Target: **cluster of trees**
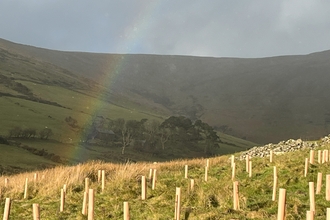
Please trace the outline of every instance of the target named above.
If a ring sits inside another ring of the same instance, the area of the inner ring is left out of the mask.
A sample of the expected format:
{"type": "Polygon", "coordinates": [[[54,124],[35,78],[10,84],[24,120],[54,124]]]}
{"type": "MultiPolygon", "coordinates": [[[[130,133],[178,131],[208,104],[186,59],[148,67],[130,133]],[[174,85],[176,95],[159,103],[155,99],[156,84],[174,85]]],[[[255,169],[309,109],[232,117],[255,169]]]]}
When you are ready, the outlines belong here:
{"type": "MultiPolygon", "coordinates": [[[[211,155],[215,148],[219,147],[220,139],[212,127],[206,123],[199,120],[193,122],[190,119],[183,116],[172,116],[161,123],[159,121],[143,119],[139,121],[135,120],[127,120],[120,118],[114,120],[106,119],[99,117],[94,121],[92,130],[110,130],[114,132],[114,135],[107,140],[105,140],[107,143],[112,142],[120,143],[122,150],[122,154],[124,154],[127,147],[131,146],[140,151],[160,152],[168,149],[182,147],[189,148],[196,151],[201,151],[211,155]]],[[[92,136],[88,135],[86,136],[90,137],[92,136]]]]}
{"type": "Polygon", "coordinates": [[[24,129],[20,127],[15,127],[11,129],[10,129],[8,133],[8,137],[11,138],[34,138],[38,137],[41,139],[47,139],[53,135],[52,129],[48,128],[44,128],[38,132],[37,133],[37,129],[33,128],[26,128],[24,129]]]}

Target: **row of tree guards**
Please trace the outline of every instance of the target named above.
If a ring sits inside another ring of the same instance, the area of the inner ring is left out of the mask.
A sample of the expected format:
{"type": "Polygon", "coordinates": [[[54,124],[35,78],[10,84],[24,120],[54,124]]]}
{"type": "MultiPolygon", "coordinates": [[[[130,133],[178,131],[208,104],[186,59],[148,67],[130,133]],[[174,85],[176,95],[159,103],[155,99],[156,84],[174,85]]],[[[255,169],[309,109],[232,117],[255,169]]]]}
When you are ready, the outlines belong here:
{"type": "MultiPolygon", "coordinates": [[[[90,189],[90,182],[89,178],[85,178],[85,188],[83,197],[82,214],[88,216],[88,220],[94,220],[94,205],[95,193],[94,189],[90,189]]],[[[315,194],[320,194],[322,185],[322,173],[318,173],[317,177],[316,190],[314,186],[314,182],[309,182],[309,195],[310,207],[308,211],[306,211],[306,219],[314,220],[315,210],[315,194]]],[[[235,158],[233,154],[231,157],[232,178],[233,184],[233,210],[240,210],[239,197],[239,182],[235,181],[236,169],[235,158]]],[[[279,191],[277,220],[285,220],[286,193],[286,189],[280,188],[279,191]]],[[[176,186],[174,210],[174,220],[180,220],[181,198],[181,188],[176,186]]],[[[278,178],[276,165],[273,168],[273,186],[272,201],[276,200],[278,178]]],[[[153,191],[156,187],[157,173],[157,169],[151,167],[148,178],[151,183],[151,188],[153,191]]],[[[318,150],[318,163],[321,164],[329,161],[329,150],[318,150]]],[[[141,176],[141,200],[147,200],[147,185],[146,176],[141,176]]],[[[67,187],[65,183],[61,190],[59,211],[63,212],[65,208],[65,199],[67,187]]],[[[308,164],[315,164],[314,160],[315,154],[314,150],[310,150],[310,158],[305,158],[305,166],[304,175],[306,178],[308,171],[308,164]]],[[[98,170],[98,176],[97,180],[101,185],[101,193],[103,193],[105,188],[105,170],[98,170]]],[[[11,202],[10,198],[6,198],[4,212],[3,220],[9,220],[11,202]]],[[[249,177],[252,178],[252,161],[249,155],[246,156],[246,171],[249,177]]],[[[330,201],[330,175],[326,175],[326,188],[325,193],[326,201],[330,201]]],[[[123,202],[123,216],[124,220],[129,220],[130,218],[128,202],[123,202]]],[[[33,219],[35,220],[40,219],[40,209],[39,204],[33,204],[33,219]]],[[[208,182],[208,171],[210,167],[210,162],[208,158],[206,161],[204,181],[208,182]]],[[[28,199],[28,189],[29,179],[26,177],[24,187],[24,199],[28,199]]],[[[184,178],[188,180],[188,165],[184,165],[184,178]]],[[[189,191],[194,191],[194,179],[190,179],[189,191]]],[[[270,153],[269,161],[273,163],[274,155],[272,150],[270,153]]],[[[330,220],[330,208],[327,208],[326,220],[330,220]]],[[[38,180],[38,174],[36,172],[33,179],[34,185],[38,180]]],[[[9,179],[5,177],[5,187],[9,186],[9,179]]],[[[44,179],[43,175],[40,179],[44,179]]]]}

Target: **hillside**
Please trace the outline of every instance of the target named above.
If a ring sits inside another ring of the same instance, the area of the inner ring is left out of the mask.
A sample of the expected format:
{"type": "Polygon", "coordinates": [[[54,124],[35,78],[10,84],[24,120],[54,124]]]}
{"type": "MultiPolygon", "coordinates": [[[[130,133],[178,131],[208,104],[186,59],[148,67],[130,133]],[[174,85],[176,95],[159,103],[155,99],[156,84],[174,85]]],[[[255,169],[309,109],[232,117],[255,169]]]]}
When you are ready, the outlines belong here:
{"type": "Polygon", "coordinates": [[[145,107],[166,115],[175,114],[186,115],[193,119],[199,118],[216,127],[219,131],[258,143],[276,142],[285,139],[292,138],[315,139],[329,133],[330,98],[328,90],[330,63],[330,51],[326,51],[307,55],[274,57],[253,59],[199,57],[150,55],[136,55],[102,54],[54,51],[16,44],[0,39],[0,47],[8,51],[55,65],[81,77],[85,77],[100,85],[98,93],[105,94],[111,94],[111,101],[124,106],[123,99],[132,104],[145,107]]]}
{"type": "MultiPolygon", "coordinates": [[[[128,121],[156,121],[160,123],[171,115],[171,111],[138,94],[120,93],[107,90],[105,85],[54,64],[35,57],[26,55],[15,50],[0,46],[0,145],[1,149],[0,164],[0,173],[16,173],[60,165],[70,165],[93,160],[100,160],[108,162],[121,163],[128,160],[135,161],[163,161],[181,158],[193,158],[206,156],[206,150],[202,151],[205,141],[197,143],[188,142],[184,145],[176,146],[175,141],[169,142],[167,150],[160,150],[159,142],[153,140],[153,149],[134,147],[138,144],[128,146],[125,155],[121,153],[121,142],[117,132],[116,140],[109,141],[99,139],[95,141],[86,139],[92,133],[97,120],[103,120],[104,127],[109,127],[111,120],[122,118],[128,121]],[[46,131],[51,131],[50,137],[45,138],[39,134],[46,131]],[[1,143],[2,137],[8,140],[9,144],[1,143]]],[[[221,155],[245,150],[257,144],[219,132],[221,144],[211,155],[221,155]]],[[[139,136],[143,142],[147,133],[139,136]]]]}
{"type": "MultiPolygon", "coordinates": [[[[95,207],[93,213],[95,219],[123,219],[123,202],[128,202],[131,219],[172,219],[174,214],[176,186],[181,188],[180,219],[247,219],[272,220],[277,218],[278,209],[279,189],[286,189],[286,219],[305,219],[307,211],[311,209],[309,186],[312,181],[314,185],[313,192],[316,188],[317,176],[322,173],[320,192],[315,195],[315,219],[325,219],[329,203],[326,199],[326,175],[329,169],[329,160],[324,163],[318,163],[318,153],[314,155],[315,164],[308,164],[308,171],[305,178],[304,173],[305,158],[309,158],[310,148],[305,148],[297,151],[274,155],[273,162],[269,162],[269,157],[260,158],[256,157],[251,157],[252,169],[251,178],[246,171],[246,160],[238,160],[241,153],[235,154],[235,161],[236,173],[232,180],[232,173],[230,155],[206,159],[181,160],[159,163],[112,164],[95,161],[70,167],[58,167],[35,172],[9,176],[0,176],[0,182],[1,196],[0,209],[4,209],[5,198],[10,198],[12,202],[10,213],[11,219],[27,219],[32,217],[32,204],[40,204],[40,219],[87,219],[82,213],[84,190],[93,189],[95,194],[94,200],[95,207]],[[233,206],[233,181],[237,181],[239,187],[238,196],[239,206],[237,210],[233,206]],[[147,176],[147,190],[146,199],[141,202],[141,176],[147,176]],[[273,187],[273,167],[277,167],[277,184],[275,201],[272,201],[273,187]],[[59,212],[61,189],[66,185],[64,212],[59,212]],[[154,189],[152,189],[152,182],[149,178],[150,169],[156,169],[156,175],[154,189]],[[99,170],[104,170],[104,190],[98,177],[99,170]],[[28,181],[26,194],[23,186],[27,177],[28,181]],[[208,164],[207,179],[205,179],[205,165],[208,164]],[[187,179],[185,177],[185,165],[188,165],[187,179]],[[194,186],[191,190],[191,179],[194,179],[194,186]],[[88,183],[86,189],[86,181],[88,177],[88,183]]],[[[329,137],[317,141],[318,147],[314,148],[314,152],[329,150],[329,137]]]]}

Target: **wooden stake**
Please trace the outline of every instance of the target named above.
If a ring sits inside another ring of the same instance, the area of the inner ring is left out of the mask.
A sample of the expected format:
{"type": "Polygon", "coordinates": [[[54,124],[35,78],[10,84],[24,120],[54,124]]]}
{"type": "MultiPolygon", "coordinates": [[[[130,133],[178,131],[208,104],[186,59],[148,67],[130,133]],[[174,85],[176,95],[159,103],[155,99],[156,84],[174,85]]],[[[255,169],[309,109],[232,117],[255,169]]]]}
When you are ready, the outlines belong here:
{"type": "Polygon", "coordinates": [[[85,192],[88,192],[89,190],[89,178],[85,178],[85,192]]]}
{"type": "Polygon", "coordinates": [[[4,213],[3,220],[9,220],[10,210],[11,206],[11,202],[10,198],[6,198],[5,203],[4,213]]]}
{"type": "Polygon", "coordinates": [[[141,179],[141,199],[144,200],[146,199],[146,180],[145,176],[142,176],[141,179]]]}
{"type": "Polygon", "coordinates": [[[88,220],[94,220],[94,189],[89,189],[88,194],[88,220]]]}
{"type": "Polygon", "coordinates": [[[249,161],[249,176],[251,179],[252,175],[252,161],[249,161]]]}
{"type": "Polygon", "coordinates": [[[194,190],[194,186],[195,182],[194,179],[190,179],[190,191],[192,192],[194,190]]]}
{"type": "Polygon", "coordinates": [[[124,220],[129,220],[130,219],[129,210],[129,206],[128,202],[124,202],[123,204],[124,210],[124,220]]]}
{"type": "Polygon", "coordinates": [[[67,185],[65,183],[63,186],[64,193],[68,192],[67,191],[67,185]]]}
{"type": "Polygon", "coordinates": [[[34,203],[33,206],[33,220],[40,220],[40,208],[39,204],[34,203]]]}
{"type": "Polygon", "coordinates": [[[175,206],[175,214],[174,219],[176,220],[180,220],[180,215],[181,203],[180,205],[181,201],[181,189],[180,187],[176,187],[175,206]]]}
{"type": "Polygon", "coordinates": [[[235,163],[233,163],[232,168],[232,180],[234,180],[235,176],[235,171],[236,167],[235,163]]]}
{"type": "Polygon", "coordinates": [[[304,177],[308,176],[307,175],[308,169],[308,158],[305,158],[305,164],[304,177]]]}
{"type": "Polygon", "coordinates": [[[185,179],[189,178],[188,177],[188,165],[185,165],[185,179]]]}
{"type": "Polygon", "coordinates": [[[88,196],[88,192],[84,192],[83,201],[82,209],[82,213],[83,215],[87,215],[87,208],[88,204],[87,206],[88,196]]]}
{"type": "Polygon", "coordinates": [[[27,199],[28,195],[28,178],[26,178],[25,183],[24,195],[24,199],[27,199]]]}
{"type": "Polygon", "coordinates": [[[317,181],[316,194],[320,194],[322,185],[322,173],[319,172],[317,176],[317,181]]]}
{"type": "Polygon", "coordinates": [[[101,180],[101,170],[98,170],[98,182],[102,181],[101,180]]]}
{"type": "Polygon", "coordinates": [[[309,159],[310,164],[314,164],[314,154],[315,156],[314,150],[310,150],[310,161],[309,159]]]}
{"type": "Polygon", "coordinates": [[[153,171],[152,185],[152,190],[154,190],[156,185],[156,181],[157,177],[156,179],[157,170],[155,168],[153,171]]]}
{"type": "Polygon", "coordinates": [[[61,189],[61,193],[60,206],[60,212],[63,212],[64,211],[65,199],[65,193],[64,189],[61,189]]]}
{"type": "Polygon", "coordinates": [[[101,177],[102,175],[101,180],[102,181],[101,185],[102,193],[104,191],[105,187],[105,170],[102,170],[101,173],[101,177]]]}
{"type": "Polygon", "coordinates": [[[325,161],[326,154],[324,149],[322,152],[322,164],[326,162],[325,161]]]}
{"type": "Polygon", "coordinates": [[[150,167],[149,174],[149,180],[151,183],[152,179],[153,169],[151,168],[150,167]]]}
{"type": "Polygon", "coordinates": [[[279,191],[278,209],[278,213],[277,220],[284,220],[285,218],[285,211],[286,195],[286,189],[280,188],[279,191]]]}
{"type": "Polygon", "coordinates": [[[273,188],[272,201],[275,201],[276,200],[276,196],[277,182],[278,181],[277,178],[277,170],[276,166],[274,166],[273,171],[273,188]]]}
{"type": "Polygon", "coordinates": [[[206,159],[206,166],[209,167],[210,166],[209,159],[206,159]]]}
{"type": "Polygon", "coordinates": [[[9,179],[7,178],[6,177],[4,181],[5,187],[8,187],[9,183],[9,179]]]}
{"type": "Polygon", "coordinates": [[[36,173],[34,173],[34,182],[37,182],[38,178],[38,174],[36,173]]]}
{"type": "Polygon", "coordinates": [[[233,167],[235,162],[235,160],[234,155],[231,155],[231,167],[233,167]]]}
{"type": "Polygon", "coordinates": [[[321,160],[322,154],[321,150],[318,150],[318,164],[321,164],[321,160]]]}
{"type": "Polygon", "coordinates": [[[328,162],[329,160],[329,150],[325,150],[326,155],[325,158],[325,162],[328,162]]]}
{"type": "Polygon", "coordinates": [[[330,201],[330,175],[326,175],[326,201],[330,201]]]}
{"type": "Polygon", "coordinates": [[[315,193],[314,182],[309,182],[309,191],[310,207],[310,211],[316,212],[315,211],[315,193]]]}
{"type": "Polygon", "coordinates": [[[233,209],[235,210],[239,210],[239,198],[238,185],[238,181],[234,181],[236,182],[233,182],[233,209]]]}
{"type": "Polygon", "coordinates": [[[205,166],[205,176],[204,179],[206,183],[208,179],[208,166],[205,166]]]}
{"type": "Polygon", "coordinates": [[[314,220],[314,211],[306,211],[306,220],[314,220]]]}
{"type": "Polygon", "coordinates": [[[326,220],[330,220],[330,208],[327,208],[326,215],[326,220]]]}
{"type": "Polygon", "coordinates": [[[246,159],[246,172],[249,172],[249,165],[250,157],[248,154],[245,159],[246,159]]]}
{"type": "Polygon", "coordinates": [[[270,153],[270,163],[274,162],[273,161],[273,150],[271,150],[270,153]]]}

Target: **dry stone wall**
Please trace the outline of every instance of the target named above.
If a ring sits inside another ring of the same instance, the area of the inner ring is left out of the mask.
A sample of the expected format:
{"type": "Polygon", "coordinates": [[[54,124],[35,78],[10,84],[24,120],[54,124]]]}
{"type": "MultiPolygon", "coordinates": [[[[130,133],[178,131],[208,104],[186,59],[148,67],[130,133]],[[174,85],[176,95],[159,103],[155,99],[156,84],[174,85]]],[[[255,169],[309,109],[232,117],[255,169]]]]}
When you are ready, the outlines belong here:
{"type": "Polygon", "coordinates": [[[242,153],[239,158],[241,160],[245,159],[248,154],[251,158],[254,157],[268,157],[270,154],[271,149],[275,155],[284,153],[289,152],[306,149],[314,149],[317,147],[326,145],[330,144],[330,134],[328,135],[323,138],[318,142],[304,141],[300,139],[294,140],[295,139],[290,139],[286,141],[282,141],[276,144],[272,144],[272,143],[262,146],[256,146],[242,153]]]}

